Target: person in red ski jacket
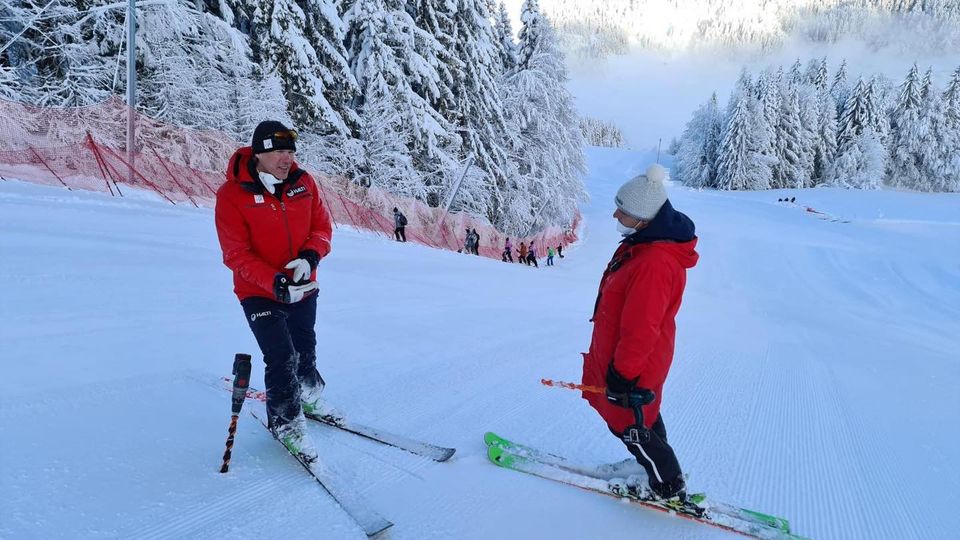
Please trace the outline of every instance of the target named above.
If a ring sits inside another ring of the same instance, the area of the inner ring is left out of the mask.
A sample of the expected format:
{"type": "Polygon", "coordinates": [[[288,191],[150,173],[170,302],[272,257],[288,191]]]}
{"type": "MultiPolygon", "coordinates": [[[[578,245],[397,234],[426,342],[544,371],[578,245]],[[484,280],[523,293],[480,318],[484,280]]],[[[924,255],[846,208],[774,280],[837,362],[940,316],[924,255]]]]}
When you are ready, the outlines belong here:
{"type": "Polygon", "coordinates": [[[293,452],[308,460],[316,460],[316,453],[306,434],[304,413],[324,414],[331,413],[319,397],[325,384],[316,367],[316,337],[315,330],[317,295],[316,271],[318,264],[331,250],[332,230],[330,216],[322,203],[315,180],[295,163],[297,133],[276,121],[263,121],[255,128],[252,146],[238,149],[229,160],[225,183],[217,190],[215,220],[224,263],[233,273],[234,290],[264,356],[268,422],[275,435],[293,452]]]}
{"type": "Polygon", "coordinates": [[[695,226],[687,216],[672,207],[663,184],[666,173],[660,165],[653,165],[642,175],[635,177],[620,188],[615,199],[617,209],[613,215],[623,238],[602,276],[592,319],[594,325],[589,352],[584,354],[583,385],[606,387],[606,395],[584,392],[583,396],[600,415],[613,433],[621,439],[647,474],[653,498],[686,500],[683,475],[674,451],[667,442],[665,427],[660,413],[664,384],[673,359],[675,336],[675,317],[680,307],[686,281],[686,270],[697,264],[695,226]]]}

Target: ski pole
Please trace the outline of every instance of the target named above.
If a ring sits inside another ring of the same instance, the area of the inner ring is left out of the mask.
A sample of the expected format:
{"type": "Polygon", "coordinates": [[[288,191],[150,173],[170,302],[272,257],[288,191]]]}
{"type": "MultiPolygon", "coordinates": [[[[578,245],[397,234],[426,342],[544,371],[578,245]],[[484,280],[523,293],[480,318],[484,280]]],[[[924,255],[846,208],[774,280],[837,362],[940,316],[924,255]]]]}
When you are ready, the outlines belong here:
{"type": "MultiPolygon", "coordinates": [[[[546,386],[563,388],[581,391],[591,393],[606,394],[606,388],[561,381],[555,381],[548,379],[541,379],[540,383],[546,386]]],[[[636,407],[641,407],[654,401],[656,395],[653,391],[643,388],[636,388],[630,391],[630,401],[631,407],[636,411],[636,407]]]]}
{"type": "Polygon", "coordinates": [[[605,394],[607,390],[603,387],[593,386],[574,383],[561,381],[554,381],[550,379],[541,379],[540,383],[546,386],[570,389],[575,390],[580,390],[584,392],[592,393],[605,394]]]}
{"type": "Polygon", "coordinates": [[[249,385],[249,381],[251,370],[251,358],[250,354],[236,353],[233,368],[233,373],[235,376],[233,383],[232,406],[232,416],[230,425],[228,431],[228,436],[222,465],[220,469],[220,473],[224,473],[228,472],[237,425],[238,419],[249,385]]]}

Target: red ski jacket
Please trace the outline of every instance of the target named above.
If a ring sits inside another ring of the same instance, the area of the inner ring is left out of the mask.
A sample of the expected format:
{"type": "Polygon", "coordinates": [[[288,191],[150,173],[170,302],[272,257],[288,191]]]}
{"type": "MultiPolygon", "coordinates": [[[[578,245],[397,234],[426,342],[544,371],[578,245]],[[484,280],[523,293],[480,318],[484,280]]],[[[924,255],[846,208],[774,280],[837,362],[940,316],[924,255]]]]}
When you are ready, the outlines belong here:
{"type": "MultiPolygon", "coordinates": [[[[657,240],[640,243],[624,242],[616,251],[601,280],[593,318],[594,326],[589,353],[584,353],[583,384],[604,387],[610,362],[625,379],[639,378],[636,386],[652,390],[656,393],[655,401],[643,407],[644,423],[650,429],[659,414],[664,383],[673,359],[675,336],[675,317],[680,307],[686,281],[686,270],[695,266],[699,256],[695,250],[697,239],[692,233],[693,223],[671,207],[668,211],[683,217],[690,226],[689,241],[657,240]]],[[[633,411],[609,403],[604,395],[584,392],[583,396],[598,412],[612,430],[619,434],[635,422],[633,411]]]]}
{"type": "MultiPolygon", "coordinates": [[[[283,268],[287,263],[298,257],[301,251],[314,250],[321,259],[330,252],[332,235],[331,220],[321,201],[316,183],[308,173],[294,165],[284,182],[276,186],[276,196],[264,188],[257,176],[254,156],[251,147],[237,149],[230,160],[226,172],[226,181],[217,191],[215,215],[216,227],[223,254],[224,264],[234,272],[234,291],[240,300],[250,297],[263,297],[274,299],[273,285],[276,273],[283,272],[292,277],[292,272],[283,268]]],[[[310,278],[316,279],[315,269],[310,278]]]]}

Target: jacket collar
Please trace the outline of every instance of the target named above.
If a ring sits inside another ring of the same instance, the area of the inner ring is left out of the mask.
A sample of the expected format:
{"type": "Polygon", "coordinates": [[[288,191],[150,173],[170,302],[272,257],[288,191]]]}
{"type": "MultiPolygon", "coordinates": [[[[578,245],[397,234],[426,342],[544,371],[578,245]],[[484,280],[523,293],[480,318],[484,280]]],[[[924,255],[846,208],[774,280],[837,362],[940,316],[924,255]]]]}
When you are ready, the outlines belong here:
{"type": "Polygon", "coordinates": [[[652,221],[644,228],[625,237],[621,242],[629,246],[660,241],[687,242],[695,238],[695,225],[689,217],[673,208],[671,202],[667,200],[652,221]]]}
{"type": "MultiPolygon", "coordinates": [[[[256,167],[257,159],[251,147],[242,147],[235,151],[228,164],[227,173],[228,180],[236,182],[246,191],[256,194],[263,194],[267,192],[260,180],[256,167]]],[[[278,185],[278,189],[285,189],[296,184],[306,172],[294,163],[286,179],[278,185]]]]}

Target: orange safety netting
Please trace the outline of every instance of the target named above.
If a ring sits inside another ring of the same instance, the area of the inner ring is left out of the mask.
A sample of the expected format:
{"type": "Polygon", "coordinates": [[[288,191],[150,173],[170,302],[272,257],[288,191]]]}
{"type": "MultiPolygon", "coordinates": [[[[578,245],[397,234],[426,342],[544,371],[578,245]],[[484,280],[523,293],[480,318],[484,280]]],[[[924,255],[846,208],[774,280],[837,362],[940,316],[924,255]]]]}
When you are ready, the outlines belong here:
{"type": "MultiPolygon", "coordinates": [[[[216,189],[225,181],[224,170],[231,153],[241,144],[222,132],[181,128],[136,114],[137,137],[133,163],[128,163],[125,138],[128,108],[120,99],[113,98],[100,105],[67,109],[42,108],[0,100],[0,176],[42,184],[59,185],[69,188],[105,192],[121,197],[131,188],[154,192],[170,203],[209,207],[214,205],[216,189]]],[[[479,255],[500,258],[507,235],[495,229],[485,219],[463,213],[444,214],[442,209],[431,207],[420,201],[395,196],[380,189],[359,186],[346,179],[312,173],[321,190],[321,196],[336,225],[347,225],[393,238],[394,224],[392,209],[398,207],[409,220],[405,231],[408,240],[443,249],[458,250],[464,248],[466,228],[476,229],[481,238],[479,255]]],[[[514,243],[534,241],[540,256],[546,256],[545,247],[570,244],[576,240],[578,217],[567,227],[551,227],[530,238],[514,239],[514,243]]],[[[309,172],[310,164],[302,164],[309,172]]]]}

